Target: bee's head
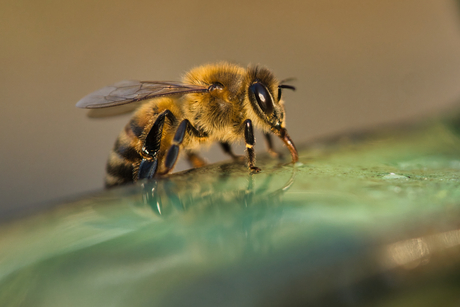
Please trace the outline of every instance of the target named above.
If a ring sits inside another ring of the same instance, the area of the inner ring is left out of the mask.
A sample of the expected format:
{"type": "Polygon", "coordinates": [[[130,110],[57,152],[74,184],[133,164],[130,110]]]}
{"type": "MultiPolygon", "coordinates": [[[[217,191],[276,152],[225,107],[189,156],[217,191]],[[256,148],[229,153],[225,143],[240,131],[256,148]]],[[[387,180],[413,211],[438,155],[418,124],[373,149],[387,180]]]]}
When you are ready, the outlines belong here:
{"type": "Polygon", "coordinates": [[[250,105],[251,112],[253,116],[252,120],[256,119],[254,124],[265,130],[270,130],[276,134],[278,134],[285,126],[285,114],[284,103],[282,100],[282,88],[296,89],[294,87],[280,84],[274,77],[272,73],[268,69],[255,66],[248,69],[247,90],[247,95],[250,105]]]}
{"type": "Polygon", "coordinates": [[[295,146],[287,132],[285,125],[285,114],[284,103],[282,100],[282,89],[285,88],[295,90],[294,86],[284,85],[275,79],[273,75],[268,69],[255,66],[248,68],[248,72],[246,80],[247,92],[246,107],[247,115],[256,126],[267,132],[270,131],[281,138],[290,151],[294,162],[298,161],[298,155],[295,146]]]}

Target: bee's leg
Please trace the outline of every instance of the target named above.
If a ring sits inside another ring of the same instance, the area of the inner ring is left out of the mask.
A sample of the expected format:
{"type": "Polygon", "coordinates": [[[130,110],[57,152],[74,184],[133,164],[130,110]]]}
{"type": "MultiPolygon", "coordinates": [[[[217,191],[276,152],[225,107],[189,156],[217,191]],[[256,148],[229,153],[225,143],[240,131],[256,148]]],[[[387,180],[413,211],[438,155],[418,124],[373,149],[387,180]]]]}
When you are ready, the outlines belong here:
{"type": "Polygon", "coordinates": [[[274,150],[273,142],[272,141],[271,134],[269,133],[264,133],[264,134],[266,141],[267,146],[267,150],[270,155],[275,158],[282,158],[282,154],[274,150]]]}
{"type": "Polygon", "coordinates": [[[253,128],[251,119],[247,119],[244,123],[244,134],[246,146],[248,163],[248,166],[251,171],[257,173],[261,171],[261,169],[255,166],[255,153],[254,149],[255,141],[253,128]]]}
{"type": "Polygon", "coordinates": [[[205,166],[207,163],[198,153],[192,150],[186,150],[187,159],[192,166],[192,167],[197,168],[205,166]]]}
{"type": "Polygon", "coordinates": [[[139,166],[139,167],[136,180],[147,179],[152,179],[154,176],[156,172],[158,164],[158,159],[148,160],[144,158],[141,162],[139,166]]]}
{"type": "Polygon", "coordinates": [[[225,154],[227,154],[231,156],[234,161],[239,161],[244,159],[244,156],[242,156],[234,154],[233,149],[232,151],[231,145],[227,142],[220,142],[220,144],[225,154]]]}
{"type": "Polygon", "coordinates": [[[179,152],[179,147],[182,143],[184,139],[186,132],[189,132],[192,136],[197,137],[201,137],[201,134],[190,124],[189,120],[185,119],[179,124],[177,129],[171,146],[169,149],[165,159],[165,171],[161,174],[165,174],[169,173],[176,163],[179,152]]]}
{"type": "Polygon", "coordinates": [[[149,158],[143,158],[139,166],[135,180],[150,179],[154,177],[156,173],[158,166],[158,158],[157,156],[160,149],[161,139],[162,136],[164,123],[166,118],[170,120],[172,124],[177,120],[172,113],[168,109],[160,114],[158,116],[151,128],[145,139],[142,148],[143,155],[149,158]]]}

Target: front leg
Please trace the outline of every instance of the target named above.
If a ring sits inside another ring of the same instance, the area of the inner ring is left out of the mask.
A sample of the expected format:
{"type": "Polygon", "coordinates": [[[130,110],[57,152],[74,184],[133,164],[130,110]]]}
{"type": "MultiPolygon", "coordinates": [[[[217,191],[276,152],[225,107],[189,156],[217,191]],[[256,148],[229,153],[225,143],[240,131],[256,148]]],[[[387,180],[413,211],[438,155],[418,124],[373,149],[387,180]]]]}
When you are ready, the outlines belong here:
{"type": "Polygon", "coordinates": [[[264,134],[266,141],[267,146],[267,150],[270,155],[275,158],[282,158],[282,154],[274,150],[273,141],[272,143],[271,134],[269,133],[264,133],[264,134]]]}
{"type": "Polygon", "coordinates": [[[255,153],[254,149],[255,141],[253,128],[251,119],[247,119],[244,123],[244,134],[246,146],[247,155],[248,163],[248,168],[249,168],[251,172],[257,173],[261,171],[261,169],[255,166],[255,153]]]}

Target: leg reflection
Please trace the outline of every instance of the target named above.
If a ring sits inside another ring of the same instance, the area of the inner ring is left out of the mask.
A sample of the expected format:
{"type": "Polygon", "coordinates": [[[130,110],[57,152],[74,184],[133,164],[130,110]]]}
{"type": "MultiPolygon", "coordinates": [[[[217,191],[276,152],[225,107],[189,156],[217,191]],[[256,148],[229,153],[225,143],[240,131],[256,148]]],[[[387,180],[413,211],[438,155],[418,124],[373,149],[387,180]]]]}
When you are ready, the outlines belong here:
{"type": "Polygon", "coordinates": [[[222,210],[228,210],[235,207],[246,208],[254,205],[271,206],[277,206],[281,201],[281,197],[294,183],[296,171],[296,167],[292,165],[292,172],[287,182],[279,188],[273,188],[273,183],[277,183],[285,172],[281,165],[266,174],[255,177],[253,173],[247,173],[245,180],[242,180],[241,176],[234,176],[230,173],[224,172],[217,176],[211,176],[208,174],[187,174],[170,178],[163,178],[155,179],[142,183],[142,200],[144,204],[149,206],[157,215],[164,216],[169,214],[174,211],[184,212],[193,207],[204,212],[218,208],[222,210]]]}

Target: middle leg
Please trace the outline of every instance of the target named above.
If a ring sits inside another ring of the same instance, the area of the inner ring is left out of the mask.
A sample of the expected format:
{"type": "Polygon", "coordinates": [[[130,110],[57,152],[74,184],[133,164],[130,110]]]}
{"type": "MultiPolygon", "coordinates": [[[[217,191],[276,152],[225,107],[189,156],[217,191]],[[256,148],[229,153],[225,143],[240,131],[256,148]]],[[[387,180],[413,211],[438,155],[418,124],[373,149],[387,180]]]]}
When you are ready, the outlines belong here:
{"type": "Polygon", "coordinates": [[[179,153],[179,147],[183,142],[186,132],[188,132],[194,137],[202,137],[198,130],[195,129],[187,119],[184,119],[179,125],[174,136],[172,144],[167,153],[165,160],[165,168],[161,175],[164,175],[170,172],[173,168],[177,160],[179,153]]]}
{"type": "Polygon", "coordinates": [[[244,156],[242,156],[234,154],[234,153],[231,147],[230,143],[226,142],[220,142],[220,144],[225,154],[227,154],[231,156],[234,161],[239,161],[244,159],[244,156]]]}

